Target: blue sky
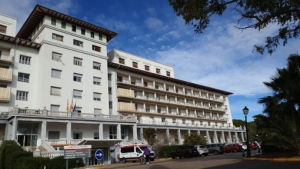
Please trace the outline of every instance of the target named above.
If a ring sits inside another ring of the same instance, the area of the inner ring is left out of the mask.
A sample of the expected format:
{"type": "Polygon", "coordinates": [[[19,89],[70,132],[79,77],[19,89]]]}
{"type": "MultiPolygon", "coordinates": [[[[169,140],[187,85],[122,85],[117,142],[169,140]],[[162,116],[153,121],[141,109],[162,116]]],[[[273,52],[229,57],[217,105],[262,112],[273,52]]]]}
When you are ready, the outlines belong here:
{"type": "MultiPolygon", "coordinates": [[[[278,29],[278,25],[273,24],[260,31],[250,29],[242,32],[234,27],[237,23],[238,16],[232,12],[227,12],[221,17],[214,17],[204,34],[195,34],[191,25],[186,25],[182,18],[177,17],[167,0],[99,0],[95,1],[87,0],[83,1],[77,0],[1,0],[1,4],[6,4],[0,6],[0,13],[18,18],[18,31],[36,4],[39,4],[119,33],[114,39],[109,42],[108,51],[115,48],[137,55],[169,65],[174,67],[176,78],[232,92],[234,94],[229,97],[231,111],[234,119],[244,119],[242,109],[246,106],[250,109],[248,119],[252,120],[252,116],[261,113],[263,109],[262,105],[257,104],[258,99],[267,95],[271,95],[271,91],[264,86],[263,81],[270,81],[270,78],[276,74],[276,68],[282,68],[286,66],[286,59],[290,54],[299,52],[300,40],[295,40],[289,41],[286,47],[281,46],[277,49],[276,53],[271,56],[267,54],[262,55],[252,52],[253,44],[262,44],[266,36],[274,35],[278,29]]],[[[243,22],[238,26],[242,26],[247,22],[243,22]]]]}

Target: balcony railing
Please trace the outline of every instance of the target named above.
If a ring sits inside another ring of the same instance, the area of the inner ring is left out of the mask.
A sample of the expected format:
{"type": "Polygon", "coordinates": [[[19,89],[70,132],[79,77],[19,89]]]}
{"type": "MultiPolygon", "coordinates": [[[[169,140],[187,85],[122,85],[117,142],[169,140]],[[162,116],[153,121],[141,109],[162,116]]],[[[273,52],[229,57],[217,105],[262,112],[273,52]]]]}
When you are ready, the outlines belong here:
{"type": "Polygon", "coordinates": [[[26,116],[36,116],[47,117],[66,118],[86,119],[92,119],[102,121],[102,120],[109,121],[121,121],[132,122],[136,122],[136,117],[134,116],[129,116],[115,115],[95,114],[86,113],[70,112],[50,111],[45,109],[41,110],[33,109],[25,109],[15,108],[9,112],[9,116],[21,115],[26,116]]]}
{"type": "Polygon", "coordinates": [[[11,82],[12,80],[12,69],[10,69],[0,68],[0,81],[11,82]]]}
{"type": "Polygon", "coordinates": [[[0,86],[0,102],[9,102],[10,100],[10,88],[1,88],[0,86]]]}
{"type": "Polygon", "coordinates": [[[1,54],[0,57],[0,61],[1,63],[5,63],[12,64],[13,62],[13,58],[15,57],[1,54]]]}
{"type": "Polygon", "coordinates": [[[153,89],[166,91],[169,92],[176,93],[189,96],[211,100],[220,102],[224,102],[226,100],[222,99],[216,98],[204,96],[204,95],[199,96],[198,94],[193,94],[189,93],[185,94],[183,91],[179,91],[175,92],[175,90],[169,89],[165,89],[167,88],[154,86],[152,84],[148,84],[146,85],[142,83],[138,83],[134,81],[125,80],[123,79],[119,79],[118,82],[119,82],[132,85],[145,87],[153,89]]]}
{"type": "Polygon", "coordinates": [[[197,123],[191,124],[193,123],[188,123],[174,122],[166,120],[164,122],[153,120],[142,120],[142,119],[138,121],[138,124],[155,125],[167,126],[171,126],[188,127],[195,127],[200,128],[198,127],[208,128],[225,129],[231,129],[240,130],[244,130],[243,127],[227,126],[223,125],[210,125],[197,123]]]}

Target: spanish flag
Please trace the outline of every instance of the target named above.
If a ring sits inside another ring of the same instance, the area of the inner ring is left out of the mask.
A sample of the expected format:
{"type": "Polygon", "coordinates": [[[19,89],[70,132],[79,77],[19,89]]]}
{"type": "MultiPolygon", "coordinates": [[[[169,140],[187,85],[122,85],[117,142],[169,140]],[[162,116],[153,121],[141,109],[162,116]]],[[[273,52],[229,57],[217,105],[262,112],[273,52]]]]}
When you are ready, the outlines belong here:
{"type": "Polygon", "coordinates": [[[70,109],[68,110],[73,111],[73,98],[72,100],[72,104],[71,102],[70,109]]]}
{"type": "Polygon", "coordinates": [[[67,100],[66,110],[68,113],[69,109],[69,107],[68,98],[67,100]]]}

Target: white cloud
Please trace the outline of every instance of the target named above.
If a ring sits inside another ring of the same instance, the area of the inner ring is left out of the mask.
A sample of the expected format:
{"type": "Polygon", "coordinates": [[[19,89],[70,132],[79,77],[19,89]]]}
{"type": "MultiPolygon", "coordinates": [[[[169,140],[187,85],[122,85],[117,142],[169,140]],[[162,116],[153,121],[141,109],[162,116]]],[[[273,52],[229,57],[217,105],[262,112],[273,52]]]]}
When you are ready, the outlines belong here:
{"type": "Polygon", "coordinates": [[[118,31],[123,30],[127,30],[131,32],[134,32],[136,29],[136,24],[135,24],[131,22],[121,21],[109,18],[108,18],[104,15],[98,15],[94,21],[100,24],[99,26],[107,28],[113,30],[118,31]]]}
{"type": "Polygon", "coordinates": [[[163,22],[160,20],[156,18],[150,17],[148,18],[147,18],[145,22],[146,26],[150,29],[159,31],[161,27],[162,28],[163,26],[163,22]]]}
{"type": "Polygon", "coordinates": [[[177,78],[197,83],[232,92],[236,95],[244,95],[249,96],[271,92],[261,83],[264,81],[269,81],[271,76],[275,74],[276,70],[276,67],[281,67],[285,65],[285,61],[290,53],[292,47],[300,44],[299,42],[290,42],[290,48],[285,48],[280,46],[280,50],[272,56],[266,55],[260,55],[256,53],[252,53],[252,48],[254,44],[259,44],[263,42],[263,37],[273,33],[279,28],[275,25],[272,25],[261,31],[251,30],[246,30],[242,33],[232,26],[235,24],[229,23],[221,28],[218,26],[211,28],[206,34],[200,35],[195,35],[191,38],[187,40],[182,40],[176,43],[176,45],[170,48],[161,47],[160,51],[156,51],[158,56],[160,56],[155,59],[169,65],[174,65],[175,73],[177,78]]]}

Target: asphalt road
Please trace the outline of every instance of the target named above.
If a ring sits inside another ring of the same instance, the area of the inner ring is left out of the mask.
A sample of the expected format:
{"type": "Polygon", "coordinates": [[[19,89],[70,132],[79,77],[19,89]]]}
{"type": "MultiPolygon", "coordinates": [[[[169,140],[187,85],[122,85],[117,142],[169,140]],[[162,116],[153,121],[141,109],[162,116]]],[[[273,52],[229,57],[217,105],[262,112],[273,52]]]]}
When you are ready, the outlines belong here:
{"type": "Polygon", "coordinates": [[[114,164],[106,166],[107,169],[300,169],[300,162],[296,163],[288,162],[280,162],[258,161],[242,161],[242,153],[228,153],[221,155],[213,155],[182,159],[156,160],[147,165],[142,165],[139,163],[135,163],[129,162],[124,164],[122,163],[114,164]]]}

